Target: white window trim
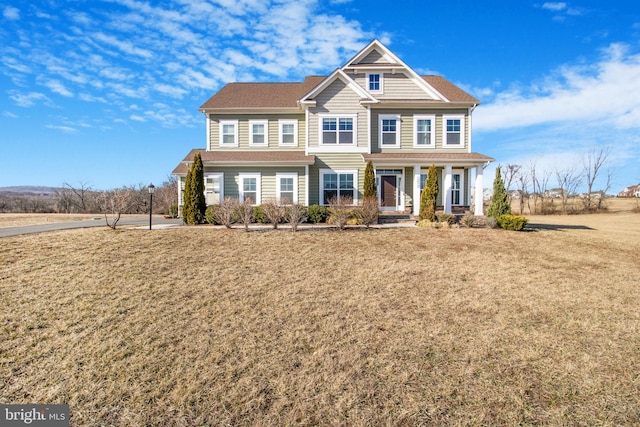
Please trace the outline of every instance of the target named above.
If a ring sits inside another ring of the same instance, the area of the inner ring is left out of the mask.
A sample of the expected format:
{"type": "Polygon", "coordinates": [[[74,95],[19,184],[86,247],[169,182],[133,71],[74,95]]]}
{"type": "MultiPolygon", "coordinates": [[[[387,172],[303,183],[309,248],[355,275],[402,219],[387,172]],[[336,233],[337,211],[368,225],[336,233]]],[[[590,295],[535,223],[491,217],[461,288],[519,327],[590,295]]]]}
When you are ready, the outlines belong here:
{"type": "Polygon", "coordinates": [[[278,121],[279,137],[279,146],[296,147],[298,146],[298,120],[289,120],[281,119],[278,121]],[[291,123],[294,127],[294,139],[293,143],[283,143],[283,134],[282,129],[285,124],[289,125],[291,123]]]}
{"type": "Polygon", "coordinates": [[[435,148],[435,132],[436,128],[435,115],[414,115],[413,130],[413,144],[414,148],[435,148]],[[418,144],[418,120],[431,120],[431,125],[430,140],[428,144],[418,144]]]}
{"type": "Polygon", "coordinates": [[[384,77],[384,73],[380,72],[369,72],[371,73],[366,73],[366,83],[365,81],[366,88],[369,93],[376,94],[382,94],[384,91],[383,85],[384,77]],[[370,85],[369,87],[370,82],[369,79],[371,75],[379,75],[379,83],[380,87],[379,90],[370,90],[370,85]]]}
{"type": "Polygon", "coordinates": [[[443,115],[442,120],[443,143],[443,147],[458,148],[465,148],[465,115],[443,115]],[[460,144],[448,144],[447,141],[448,134],[447,131],[447,120],[451,119],[459,119],[461,124],[460,125],[460,144]]]}
{"type": "Polygon", "coordinates": [[[357,121],[358,115],[356,114],[319,114],[318,116],[319,138],[318,142],[319,146],[330,147],[353,147],[358,145],[357,132],[358,125],[357,121]],[[344,118],[351,118],[353,121],[353,139],[351,144],[340,144],[338,141],[334,144],[327,143],[326,145],[323,141],[323,119],[327,118],[335,118],[338,122],[335,126],[339,126],[339,119],[344,118]]]}
{"type": "MultiPolygon", "coordinates": [[[[328,206],[328,203],[325,203],[323,199],[324,193],[324,174],[353,174],[354,182],[354,198],[353,202],[356,206],[358,203],[359,184],[358,175],[358,169],[349,170],[337,169],[319,169],[319,204],[324,206],[328,206]]],[[[339,185],[339,177],[338,179],[338,187],[339,185]]],[[[339,187],[338,190],[339,193],[339,187]]]]}
{"type": "Polygon", "coordinates": [[[298,186],[298,173],[276,173],[276,197],[277,203],[281,203],[281,185],[280,178],[293,178],[293,198],[292,203],[297,205],[298,201],[298,195],[299,191],[298,186]]]}
{"type": "Polygon", "coordinates": [[[385,114],[383,115],[379,115],[378,126],[378,142],[379,148],[400,148],[401,134],[401,115],[391,115],[385,114]],[[383,120],[388,120],[392,119],[396,120],[396,139],[395,144],[383,144],[383,133],[382,124],[383,120]]]}
{"type": "Polygon", "coordinates": [[[451,200],[452,206],[466,206],[465,182],[465,173],[464,169],[452,169],[451,190],[451,200]],[[453,174],[460,174],[460,203],[458,204],[453,203],[453,174]]]}
{"type": "Polygon", "coordinates": [[[256,178],[256,200],[254,206],[261,205],[261,173],[238,173],[239,181],[239,185],[238,192],[240,204],[244,202],[244,179],[249,178],[256,178]]]}
{"type": "Polygon", "coordinates": [[[239,145],[238,133],[239,131],[238,120],[219,120],[219,147],[238,147],[239,145]],[[223,143],[224,137],[223,139],[224,134],[223,133],[224,125],[234,125],[234,142],[227,144],[223,143]]]}
{"type": "Polygon", "coordinates": [[[224,173],[220,172],[221,173],[210,173],[204,174],[205,184],[204,182],[205,200],[206,200],[207,187],[206,180],[208,178],[218,178],[220,182],[220,201],[221,203],[224,199],[224,173]]]}
{"type": "Polygon", "coordinates": [[[269,135],[268,120],[249,120],[249,145],[255,147],[268,147],[269,143],[268,138],[269,135]],[[264,143],[253,143],[254,134],[253,129],[253,125],[264,125],[264,143]]]}

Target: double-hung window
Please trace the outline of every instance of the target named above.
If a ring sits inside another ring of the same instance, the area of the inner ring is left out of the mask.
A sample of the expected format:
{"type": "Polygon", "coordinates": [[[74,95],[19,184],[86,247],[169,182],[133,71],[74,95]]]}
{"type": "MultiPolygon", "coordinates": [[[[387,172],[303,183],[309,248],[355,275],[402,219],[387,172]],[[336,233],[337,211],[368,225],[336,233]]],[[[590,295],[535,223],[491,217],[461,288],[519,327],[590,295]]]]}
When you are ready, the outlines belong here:
{"type": "Polygon", "coordinates": [[[435,116],[429,116],[422,115],[418,116],[414,116],[414,147],[426,147],[435,148],[435,116]]]}
{"type": "Polygon", "coordinates": [[[279,145],[284,146],[298,146],[298,124],[297,120],[279,120],[279,145]]]}
{"type": "Polygon", "coordinates": [[[249,120],[250,136],[250,145],[255,146],[268,146],[268,121],[264,120],[249,120]]]}
{"type": "Polygon", "coordinates": [[[205,175],[205,200],[207,205],[219,204],[223,199],[223,183],[224,181],[223,177],[223,173],[217,173],[215,174],[209,174],[205,175]]]}
{"type": "Polygon", "coordinates": [[[239,199],[241,203],[248,199],[250,200],[252,205],[259,205],[261,202],[260,197],[261,185],[260,178],[260,174],[250,173],[241,173],[239,176],[239,199]]]}
{"type": "Polygon", "coordinates": [[[321,120],[322,125],[321,128],[321,142],[326,145],[339,144],[352,145],[355,143],[354,126],[355,118],[352,116],[348,117],[322,117],[321,120]]]}
{"type": "Polygon", "coordinates": [[[383,93],[383,74],[379,73],[367,73],[367,88],[370,93],[383,93]]]}
{"type": "Polygon", "coordinates": [[[297,191],[298,185],[298,177],[296,173],[278,173],[276,176],[276,196],[278,203],[287,205],[298,203],[297,191]]]}
{"type": "Polygon", "coordinates": [[[379,133],[380,147],[400,147],[400,126],[401,120],[399,115],[380,115],[379,125],[380,131],[379,133]]]}
{"type": "Polygon", "coordinates": [[[336,171],[335,170],[320,170],[320,190],[321,188],[320,200],[323,205],[327,205],[333,200],[339,198],[343,200],[348,200],[350,203],[357,204],[357,170],[348,170],[336,171]]]}
{"type": "Polygon", "coordinates": [[[221,120],[219,124],[220,126],[220,146],[231,146],[238,147],[238,120],[221,120]]]}
{"type": "Polygon", "coordinates": [[[455,147],[464,148],[464,116],[443,116],[444,138],[443,146],[447,147],[455,147]]]}

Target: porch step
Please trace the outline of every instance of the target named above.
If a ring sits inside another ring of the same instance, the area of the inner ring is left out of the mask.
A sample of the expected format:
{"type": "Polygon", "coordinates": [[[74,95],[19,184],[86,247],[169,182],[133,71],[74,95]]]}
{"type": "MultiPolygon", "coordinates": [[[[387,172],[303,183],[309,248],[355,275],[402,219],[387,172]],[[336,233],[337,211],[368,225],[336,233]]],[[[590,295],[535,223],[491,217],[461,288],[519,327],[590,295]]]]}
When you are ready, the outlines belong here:
{"type": "Polygon", "coordinates": [[[411,223],[411,222],[415,223],[416,219],[413,215],[409,214],[396,213],[390,214],[384,213],[380,213],[378,217],[378,224],[401,223],[411,223]]]}

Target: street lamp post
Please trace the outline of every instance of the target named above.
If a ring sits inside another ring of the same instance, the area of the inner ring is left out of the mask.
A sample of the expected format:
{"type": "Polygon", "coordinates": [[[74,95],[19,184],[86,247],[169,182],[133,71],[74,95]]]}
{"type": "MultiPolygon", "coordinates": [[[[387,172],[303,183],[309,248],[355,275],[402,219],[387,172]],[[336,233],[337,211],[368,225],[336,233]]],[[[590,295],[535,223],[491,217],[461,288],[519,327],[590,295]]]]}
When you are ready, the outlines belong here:
{"type": "Polygon", "coordinates": [[[155,187],[152,183],[148,186],[149,196],[150,194],[149,213],[149,230],[153,229],[152,228],[152,211],[153,195],[155,188],[155,187]]]}

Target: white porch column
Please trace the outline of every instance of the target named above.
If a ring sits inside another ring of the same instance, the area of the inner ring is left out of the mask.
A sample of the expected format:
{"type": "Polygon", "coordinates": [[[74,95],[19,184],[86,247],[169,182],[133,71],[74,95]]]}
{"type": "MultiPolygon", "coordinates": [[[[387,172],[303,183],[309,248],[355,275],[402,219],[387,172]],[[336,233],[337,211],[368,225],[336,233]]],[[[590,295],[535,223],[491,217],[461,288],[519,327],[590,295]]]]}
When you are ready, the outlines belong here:
{"type": "Polygon", "coordinates": [[[418,216],[420,212],[420,187],[421,165],[414,165],[413,169],[414,173],[413,176],[413,215],[418,216]]]}
{"type": "Polygon", "coordinates": [[[452,188],[452,165],[446,165],[444,169],[443,192],[444,198],[443,196],[444,202],[444,213],[448,214],[452,214],[452,196],[451,192],[452,188]]]}
{"type": "Polygon", "coordinates": [[[475,188],[474,201],[475,207],[474,214],[478,216],[484,216],[483,207],[483,199],[484,195],[483,184],[483,167],[484,166],[480,165],[476,167],[475,188]]]}

